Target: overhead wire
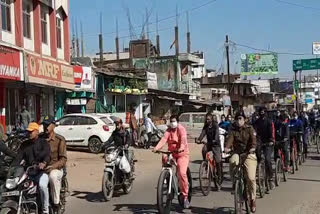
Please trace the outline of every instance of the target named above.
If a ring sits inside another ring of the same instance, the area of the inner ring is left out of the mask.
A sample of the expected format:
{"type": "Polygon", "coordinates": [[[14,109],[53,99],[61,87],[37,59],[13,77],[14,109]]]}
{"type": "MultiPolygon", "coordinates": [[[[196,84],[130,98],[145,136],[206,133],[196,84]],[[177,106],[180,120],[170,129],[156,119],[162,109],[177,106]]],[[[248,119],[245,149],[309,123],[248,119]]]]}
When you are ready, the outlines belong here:
{"type": "Polygon", "coordinates": [[[306,9],[312,9],[310,10],[320,11],[320,8],[310,7],[312,6],[307,6],[300,4],[295,3],[282,0],[273,0],[279,3],[285,4],[298,7],[306,9]]]}

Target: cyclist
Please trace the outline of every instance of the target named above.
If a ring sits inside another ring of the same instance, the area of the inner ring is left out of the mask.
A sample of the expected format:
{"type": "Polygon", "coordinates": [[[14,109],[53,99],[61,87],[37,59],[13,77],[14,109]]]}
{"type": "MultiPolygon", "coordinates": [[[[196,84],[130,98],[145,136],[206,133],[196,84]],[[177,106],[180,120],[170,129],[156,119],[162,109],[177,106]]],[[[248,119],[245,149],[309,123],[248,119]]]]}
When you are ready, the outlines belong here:
{"type": "MultiPolygon", "coordinates": [[[[297,111],[293,113],[293,117],[290,121],[289,128],[290,126],[290,138],[295,137],[297,141],[297,148],[299,155],[301,151],[300,146],[301,140],[301,136],[303,132],[303,122],[299,119],[297,111]]],[[[292,140],[290,140],[290,151],[292,151],[292,140]]]]}
{"type": "Polygon", "coordinates": [[[231,122],[228,120],[227,120],[225,115],[223,115],[225,114],[221,115],[221,122],[219,123],[219,127],[225,130],[225,131],[229,131],[230,125],[231,127],[231,122]]]}
{"type": "Polygon", "coordinates": [[[261,108],[260,110],[259,108],[259,118],[255,123],[255,127],[257,134],[257,139],[258,143],[257,154],[258,159],[260,162],[262,153],[264,154],[265,159],[266,175],[269,182],[270,188],[271,190],[275,188],[275,186],[273,180],[272,158],[272,154],[274,151],[274,129],[273,122],[267,117],[265,108],[261,108]]]}
{"type": "Polygon", "coordinates": [[[221,148],[219,134],[219,127],[217,123],[213,120],[213,115],[211,114],[207,114],[206,119],[206,123],[202,130],[202,131],[199,137],[195,142],[200,143],[206,135],[207,140],[207,144],[203,146],[205,147],[202,151],[202,155],[204,160],[205,159],[207,151],[212,151],[216,162],[217,168],[218,180],[218,186],[217,188],[219,192],[221,188],[220,184],[221,184],[223,172],[222,169],[222,164],[221,159],[222,161],[221,148]]]}
{"type": "Polygon", "coordinates": [[[257,158],[254,153],[256,146],[256,135],[255,131],[252,126],[245,124],[246,116],[242,113],[237,113],[235,118],[236,122],[232,127],[226,142],[225,151],[229,151],[232,146],[235,153],[231,156],[230,160],[230,172],[233,183],[233,188],[234,190],[233,170],[235,166],[239,164],[239,154],[248,153],[248,155],[245,161],[244,166],[246,168],[245,172],[247,177],[248,184],[248,188],[250,199],[250,204],[251,212],[254,213],[256,212],[256,178],[257,158]]]}
{"type": "Polygon", "coordinates": [[[184,197],[184,208],[189,210],[190,206],[190,202],[188,200],[188,182],[187,171],[189,163],[189,149],[187,139],[187,134],[186,130],[183,126],[179,124],[179,119],[177,115],[172,115],[170,118],[170,126],[165,133],[164,136],[153,150],[154,153],[162,149],[167,142],[168,146],[168,150],[171,152],[177,152],[172,155],[177,160],[177,172],[179,181],[179,185],[182,193],[184,197]]]}
{"type": "Polygon", "coordinates": [[[303,141],[304,149],[304,153],[307,153],[307,144],[309,133],[309,120],[308,116],[306,112],[301,112],[299,119],[302,121],[303,125],[303,141]]]}
{"type": "Polygon", "coordinates": [[[274,123],[275,129],[275,139],[276,143],[275,150],[275,158],[276,160],[277,151],[279,147],[282,148],[284,154],[285,162],[285,169],[287,172],[288,168],[290,159],[289,148],[289,128],[287,118],[278,111],[277,112],[276,118],[274,123]]]}

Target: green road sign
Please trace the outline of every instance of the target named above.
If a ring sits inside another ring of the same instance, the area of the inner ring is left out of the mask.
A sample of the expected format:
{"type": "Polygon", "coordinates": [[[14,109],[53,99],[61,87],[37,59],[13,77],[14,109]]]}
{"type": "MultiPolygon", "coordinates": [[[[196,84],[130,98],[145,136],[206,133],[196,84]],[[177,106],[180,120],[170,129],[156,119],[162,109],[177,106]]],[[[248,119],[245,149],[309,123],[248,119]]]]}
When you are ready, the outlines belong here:
{"type": "Polygon", "coordinates": [[[320,69],[320,58],[315,58],[313,59],[305,59],[297,60],[293,60],[293,71],[306,70],[313,70],[320,69]]]}

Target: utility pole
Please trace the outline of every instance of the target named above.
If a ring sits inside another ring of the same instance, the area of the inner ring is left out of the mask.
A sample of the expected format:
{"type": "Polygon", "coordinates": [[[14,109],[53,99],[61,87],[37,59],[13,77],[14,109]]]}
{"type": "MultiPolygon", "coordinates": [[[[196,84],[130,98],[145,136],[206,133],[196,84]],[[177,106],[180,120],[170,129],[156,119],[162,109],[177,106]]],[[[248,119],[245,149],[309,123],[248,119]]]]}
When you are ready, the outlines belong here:
{"type": "Polygon", "coordinates": [[[158,26],[159,28],[158,24],[159,25],[158,17],[158,13],[157,12],[156,19],[156,31],[157,35],[156,38],[156,44],[158,56],[160,56],[161,52],[160,51],[160,41],[159,30],[158,26]]]}
{"type": "MultiPolygon", "coordinates": [[[[301,77],[302,73],[302,70],[300,70],[299,73],[299,99],[302,100],[302,83],[301,85],[302,79],[302,75],[301,77]]],[[[300,109],[303,110],[303,109],[304,108],[300,109]]],[[[302,108],[302,105],[301,106],[302,108]]]]}
{"type": "Polygon", "coordinates": [[[175,43],[176,55],[178,58],[179,54],[179,37],[178,22],[178,6],[176,6],[176,19],[175,34],[175,43]]]}
{"type": "MultiPolygon", "coordinates": [[[[229,51],[229,40],[228,35],[226,35],[226,39],[225,44],[226,51],[227,67],[227,71],[228,79],[227,77],[228,83],[228,90],[230,98],[231,101],[231,88],[230,72],[230,66],[229,51]]],[[[231,116],[233,114],[232,107],[232,102],[231,103],[230,108],[230,112],[231,116]]]]}
{"type": "Polygon", "coordinates": [[[118,63],[120,58],[119,53],[119,47],[120,49],[119,45],[119,41],[118,28],[118,19],[116,19],[116,37],[115,41],[116,49],[116,56],[118,63]]]}
{"type": "Polygon", "coordinates": [[[148,8],[146,8],[146,39],[150,39],[149,34],[149,15],[148,8]]]}
{"type": "Polygon", "coordinates": [[[190,53],[191,51],[191,39],[190,32],[190,28],[189,24],[190,26],[189,19],[189,13],[187,10],[186,14],[187,18],[187,53],[190,53]]]}
{"type": "Polygon", "coordinates": [[[102,13],[100,13],[100,30],[99,39],[99,43],[100,59],[100,68],[102,71],[103,63],[103,43],[102,28],[102,13]]]}
{"type": "Polygon", "coordinates": [[[297,72],[299,71],[294,71],[294,83],[295,81],[294,85],[296,98],[296,111],[299,112],[299,99],[298,88],[296,87],[297,79],[297,72]]]}
{"type": "Polygon", "coordinates": [[[76,56],[79,57],[80,57],[80,47],[79,42],[78,27],[78,22],[76,19],[76,56]]]}
{"type": "Polygon", "coordinates": [[[81,36],[81,57],[84,57],[84,40],[83,34],[83,30],[82,26],[83,28],[82,22],[80,22],[80,26],[81,36]]]}

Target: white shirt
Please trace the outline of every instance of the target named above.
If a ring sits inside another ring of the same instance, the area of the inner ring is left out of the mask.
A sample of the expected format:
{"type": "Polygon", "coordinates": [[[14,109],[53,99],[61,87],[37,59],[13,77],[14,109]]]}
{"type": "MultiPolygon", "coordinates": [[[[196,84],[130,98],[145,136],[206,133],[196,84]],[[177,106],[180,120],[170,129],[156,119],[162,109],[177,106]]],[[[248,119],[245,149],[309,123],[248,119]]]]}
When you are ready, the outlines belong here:
{"type": "Polygon", "coordinates": [[[145,122],[146,132],[148,133],[153,132],[154,129],[157,129],[151,119],[147,117],[146,119],[145,117],[145,122]]]}

